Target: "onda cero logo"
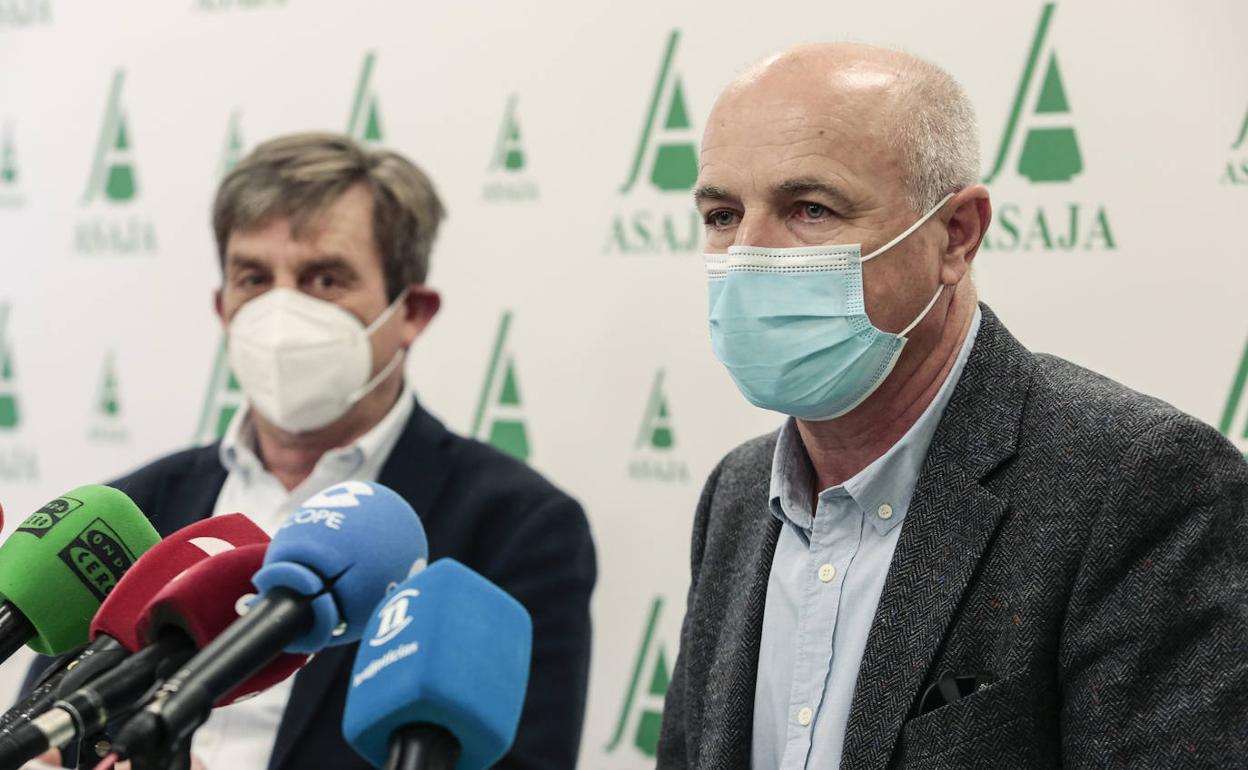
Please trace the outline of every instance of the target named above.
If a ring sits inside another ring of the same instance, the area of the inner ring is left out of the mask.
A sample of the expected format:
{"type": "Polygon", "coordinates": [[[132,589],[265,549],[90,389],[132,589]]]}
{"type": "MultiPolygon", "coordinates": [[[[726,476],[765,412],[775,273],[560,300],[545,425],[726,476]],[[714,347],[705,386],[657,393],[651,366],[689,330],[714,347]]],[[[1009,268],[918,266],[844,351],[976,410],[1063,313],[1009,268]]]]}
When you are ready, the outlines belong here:
{"type": "Polygon", "coordinates": [[[96,518],[60,551],[59,556],[79,578],[83,585],[102,602],[121,577],[135,561],[135,557],[123,544],[118,534],[100,518],[96,518]]]}
{"type": "Polygon", "coordinates": [[[40,538],[45,534],[68,513],[82,506],[83,502],[74,498],[66,497],[60,497],[49,502],[28,517],[16,531],[25,532],[40,538]]]}

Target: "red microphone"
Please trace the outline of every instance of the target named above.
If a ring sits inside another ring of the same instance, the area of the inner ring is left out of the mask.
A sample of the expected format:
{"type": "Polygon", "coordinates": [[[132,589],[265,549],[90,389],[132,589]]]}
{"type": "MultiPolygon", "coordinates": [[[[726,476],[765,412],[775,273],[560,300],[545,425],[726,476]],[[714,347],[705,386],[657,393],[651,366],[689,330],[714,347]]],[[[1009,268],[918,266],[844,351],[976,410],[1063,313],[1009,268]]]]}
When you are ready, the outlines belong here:
{"type": "Polygon", "coordinates": [[[213,555],[242,546],[268,543],[270,537],[245,515],[234,513],[202,520],[175,532],[148,550],[123,575],[101,605],[90,625],[91,643],[76,654],[62,658],[59,665],[50,666],[36,682],[30,693],[0,718],[0,735],[51,707],[58,694],[75,691],[144,646],[137,632],[139,616],[153,596],[181,573],[213,555]]]}
{"type": "MultiPolygon", "coordinates": [[[[262,563],[266,545],[256,544],[222,552],[191,567],[158,592],[141,613],[137,629],[150,643],[87,685],[59,699],[50,710],[0,738],[0,767],[15,767],[51,748],[58,748],[103,728],[107,722],[139,705],[151,686],[173,674],[195,655],[199,648],[236,621],[241,600],[255,592],[250,580],[262,563]]],[[[214,704],[220,706],[282,680],[306,663],[307,656],[284,654],[214,704]]]]}
{"type": "MultiPolygon", "coordinates": [[[[203,648],[240,617],[239,609],[245,601],[255,595],[256,590],[250,579],[263,565],[266,546],[252,545],[222,553],[196,565],[155,595],[138,621],[138,633],[151,644],[166,628],[174,627],[189,636],[199,648],[203,648]],[[204,586],[210,586],[213,593],[212,601],[206,602],[202,590],[204,586]]],[[[227,705],[248,695],[268,689],[293,674],[307,662],[309,656],[283,653],[233,690],[216,701],[214,707],[227,705]]]]}

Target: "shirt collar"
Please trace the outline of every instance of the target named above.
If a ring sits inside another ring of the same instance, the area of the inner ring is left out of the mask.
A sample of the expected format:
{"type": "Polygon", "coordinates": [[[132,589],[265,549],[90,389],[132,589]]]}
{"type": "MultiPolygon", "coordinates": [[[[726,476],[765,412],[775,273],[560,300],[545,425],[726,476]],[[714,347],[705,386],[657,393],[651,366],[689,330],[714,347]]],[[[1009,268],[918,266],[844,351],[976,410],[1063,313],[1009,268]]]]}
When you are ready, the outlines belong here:
{"type": "MultiPolygon", "coordinates": [[[[380,464],[394,447],[414,408],[413,399],[404,385],[396,402],[377,424],[351,444],[326,451],[317,462],[317,470],[327,463],[336,463],[349,477],[365,465],[380,464]]],[[[267,471],[258,456],[256,435],[249,404],[245,403],[235,413],[222,437],[219,449],[219,459],[228,472],[239,472],[248,475],[267,471]]]]}
{"type": "MultiPolygon", "coordinates": [[[[866,516],[879,535],[887,534],[904,521],[930,443],[971,351],[981,323],[981,312],[978,308],[952,368],[929,406],[909,430],[884,454],[843,484],[819,492],[820,501],[832,501],[847,494],[866,516]]],[[[815,483],[815,473],[797,429],[796,420],[789,416],[780,430],[773,459],[769,497],[770,511],[773,516],[798,528],[809,537],[814,521],[810,493],[815,483]]]]}

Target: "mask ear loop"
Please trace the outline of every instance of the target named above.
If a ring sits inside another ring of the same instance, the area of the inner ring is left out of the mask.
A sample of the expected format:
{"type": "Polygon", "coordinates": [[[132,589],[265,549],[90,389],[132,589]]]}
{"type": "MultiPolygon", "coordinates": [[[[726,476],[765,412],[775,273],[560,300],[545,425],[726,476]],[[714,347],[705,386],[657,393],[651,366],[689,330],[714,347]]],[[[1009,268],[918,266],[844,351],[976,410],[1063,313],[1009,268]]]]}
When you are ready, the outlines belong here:
{"type": "MultiPolygon", "coordinates": [[[[402,360],[404,351],[400,348],[383,369],[349,397],[348,403],[354,404],[374,389],[392,373],[402,360]]],[[[374,330],[386,322],[403,302],[410,291],[406,287],[396,298],[365,330],[365,334],[370,337],[374,330]]]]}
{"type": "Polygon", "coordinates": [[[953,197],[954,193],[949,193],[943,198],[930,210],[908,228],[889,242],[867,255],[860,258],[860,262],[865,262],[881,254],[894,246],[910,235],[920,227],[938,211],[953,197]]]}
{"type": "Polygon", "coordinates": [[[898,333],[898,336],[903,338],[919,324],[932,308],[941,295],[945,287],[942,283],[938,288],[936,292],[927,305],[915,319],[904,329],[898,333]]]}

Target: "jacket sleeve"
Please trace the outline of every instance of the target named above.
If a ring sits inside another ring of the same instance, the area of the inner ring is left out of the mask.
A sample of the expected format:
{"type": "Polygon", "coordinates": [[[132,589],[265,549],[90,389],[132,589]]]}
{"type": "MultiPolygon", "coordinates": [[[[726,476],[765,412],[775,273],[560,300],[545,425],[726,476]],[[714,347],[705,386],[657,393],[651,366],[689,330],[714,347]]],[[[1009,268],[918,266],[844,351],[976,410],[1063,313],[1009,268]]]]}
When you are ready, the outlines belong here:
{"type": "Polygon", "coordinates": [[[596,578],[596,557],[588,522],[579,504],[562,494],[539,503],[501,549],[489,577],[521,603],[529,612],[534,626],[530,676],[516,741],[507,755],[495,767],[505,770],[562,770],[576,766],[585,709],[591,647],[590,599],[596,578]]]}
{"type": "Polygon", "coordinates": [[[1063,765],[1075,767],[1232,767],[1248,755],[1248,522],[1248,465],[1235,449],[1212,429],[1185,415],[1175,417],[1143,433],[1121,460],[1116,491],[1103,502],[1070,597],[1061,646],[1063,765]]]}
{"type": "Polygon", "coordinates": [[[696,653],[689,642],[691,634],[691,619],[696,613],[696,598],[712,501],[723,466],[722,460],[712,472],[703,488],[695,513],[691,542],[691,575],[680,639],[680,646],[665,699],[662,724],[657,752],[657,767],[661,770],[684,768],[696,765],[693,749],[689,744],[687,717],[688,692],[691,685],[688,679],[688,657],[696,653]]]}

